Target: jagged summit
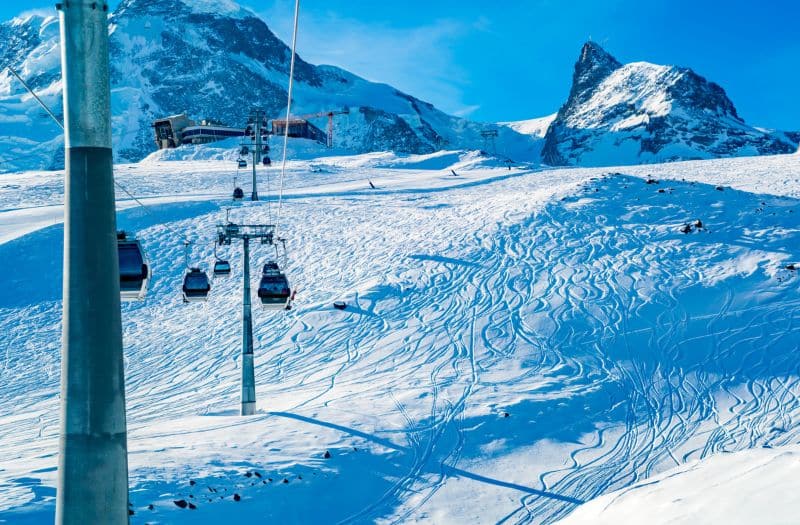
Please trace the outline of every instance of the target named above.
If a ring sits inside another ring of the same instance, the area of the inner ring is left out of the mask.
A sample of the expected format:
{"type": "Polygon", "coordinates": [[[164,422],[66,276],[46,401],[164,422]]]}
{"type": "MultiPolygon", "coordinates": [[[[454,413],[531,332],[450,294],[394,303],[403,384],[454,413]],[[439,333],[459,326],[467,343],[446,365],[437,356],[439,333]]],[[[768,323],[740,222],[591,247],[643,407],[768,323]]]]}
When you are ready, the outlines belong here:
{"type": "Polygon", "coordinates": [[[721,87],[687,68],[640,62],[622,64],[595,42],[587,42],[582,48],[575,67],[571,92],[547,132],[542,153],[544,163],[552,165],[614,165],[747,155],[790,153],[797,146],[786,134],[769,132],[747,125],[739,116],[734,105],[721,87]]]}
{"type": "Polygon", "coordinates": [[[582,47],[579,58],[574,67],[573,80],[573,86],[569,98],[581,100],[587,96],[590,90],[597,86],[600,82],[615,70],[623,65],[598,44],[592,41],[587,41],[582,47]]]}
{"type": "Polygon", "coordinates": [[[609,72],[623,65],[617,59],[596,42],[590,40],[583,44],[579,58],[575,65],[575,73],[592,70],[604,70],[609,72]]]}

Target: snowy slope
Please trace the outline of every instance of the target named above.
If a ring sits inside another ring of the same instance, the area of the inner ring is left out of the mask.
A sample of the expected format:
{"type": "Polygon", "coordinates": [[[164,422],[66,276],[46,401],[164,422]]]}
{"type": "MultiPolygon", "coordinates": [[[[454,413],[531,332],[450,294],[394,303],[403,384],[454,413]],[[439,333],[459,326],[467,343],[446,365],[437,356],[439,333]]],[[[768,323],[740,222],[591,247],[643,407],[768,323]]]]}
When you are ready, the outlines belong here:
{"type": "Polygon", "coordinates": [[[550,125],[555,119],[558,114],[554,114],[543,117],[519,121],[497,123],[500,125],[508,127],[520,133],[537,137],[544,138],[550,125]]]}
{"type": "Polygon", "coordinates": [[[572,88],[568,99],[547,131],[542,160],[551,165],[567,165],[572,164],[592,166],[662,162],[676,160],[787,153],[795,151],[798,142],[788,134],[760,129],[746,124],[738,115],[734,106],[721,87],[703,78],[690,69],[639,62],[623,65],[593,41],[584,45],[574,71],[572,88]]]}
{"type": "MultiPolygon", "coordinates": [[[[793,155],[607,169],[509,170],[471,152],[416,156],[381,153],[296,160],[290,164],[285,232],[289,240],[289,274],[299,291],[297,308],[288,313],[255,312],[257,417],[238,418],[240,252],[226,248],[235,276],[214,280],[209,303],[183,306],[178,293],[182,271],[181,243],[167,228],[184,230],[196,243],[191,258],[207,268],[213,260],[212,227],[230,206],[233,220],[268,221],[275,210],[271,201],[233,204],[228,200],[233,174],[229,161],[158,161],[118,167],[118,179],[153,205],[148,211],[133,207],[119,211],[119,226],[139,233],[154,267],[154,286],[146,302],[123,306],[133,523],[306,522],[553,523],[589,501],[691,461],[720,453],[800,444],[800,375],[797,362],[800,277],[785,265],[800,262],[800,157],[793,155]],[[329,307],[333,299],[346,299],[351,307],[342,313],[329,307]],[[173,500],[196,501],[196,511],[178,509],[173,500]],[[680,231],[700,218],[702,227],[680,231]]],[[[9,231],[0,247],[0,258],[16,263],[0,286],[0,523],[51,523],[57,446],[62,227],[58,224],[63,191],[59,172],[5,175],[0,191],[0,225],[15,217],[24,236],[9,231]]]]}
{"type": "Polygon", "coordinates": [[[730,525],[745,525],[757,523],[769,523],[775,525],[788,525],[797,523],[800,506],[800,495],[796,488],[796,481],[800,468],[800,453],[795,446],[776,449],[756,449],[729,454],[713,456],[704,460],[691,462],[617,492],[603,496],[581,507],[559,524],[564,525],[594,524],[598,525],[653,524],[679,524],[716,523],[730,525]]]}
{"type": "MultiPolygon", "coordinates": [[[[195,119],[210,118],[235,126],[243,126],[252,105],[260,106],[271,117],[279,117],[285,110],[290,50],[255,13],[232,2],[197,2],[185,0],[123,0],[110,18],[114,147],[117,160],[138,161],[155,149],[150,126],[154,118],[185,112],[195,119]]],[[[440,149],[480,148],[483,143],[479,133],[486,126],[444,114],[431,105],[401,92],[388,85],[369,82],[337,67],[312,65],[300,59],[297,63],[293,110],[297,115],[349,108],[350,114],[335,117],[335,146],[351,153],[389,150],[412,153],[427,153],[440,149]]],[[[64,164],[59,131],[10,72],[0,70],[0,172],[21,169],[54,169],[64,164]]],[[[53,16],[31,15],[0,24],[0,68],[7,64],[16,68],[58,115],[61,111],[60,54],[58,42],[58,20],[53,16]]],[[[530,136],[502,127],[497,152],[523,161],[537,158],[540,147],[530,136]]],[[[314,122],[324,128],[324,118],[314,122]]]]}

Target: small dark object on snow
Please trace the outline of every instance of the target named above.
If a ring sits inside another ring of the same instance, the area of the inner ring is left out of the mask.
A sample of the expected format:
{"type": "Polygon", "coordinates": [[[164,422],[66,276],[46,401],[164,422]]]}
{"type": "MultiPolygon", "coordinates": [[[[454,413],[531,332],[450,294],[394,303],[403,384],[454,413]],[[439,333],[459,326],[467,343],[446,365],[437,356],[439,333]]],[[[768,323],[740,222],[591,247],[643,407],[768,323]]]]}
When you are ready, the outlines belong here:
{"type": "Polygon", "coordinates": [[[333,306],[336,309],[341,310],[345,310],[347,306],[347,303],[343,301],[334,301],[333,306]]]}
{"type": "Polygon", "coordinates": [[[659,180],[658,182],[657,180],[652,178],[649,178],[646,180],[646,184],[659,184],[659,180]]]}
{"type": "Polygon", "coordinates": [[[323,456],[324,459],[329,459],[331,456],[330,452],[326,450],[323,456]]]}
{"type": "Polygon", "coordinates": [[[149,504],[147,508],[149,510],[154,510],[154,506],[153,504],[149,504]]]}
{"type": "Polygon", "coordinates": [[[376,186],[370,181],[372,180],[368,180],[369,184],[372,189],[376,189],[376,186]]]}
{"type": "Polygon", "coordinates": [[[694,227],[700,229],[704,228],[703,227],[703,224],[701,220],[700,221],[699,219],[694,222],[694,227]]]}
{"type": "Polygon", "coordinates": [[[450,171],[451,171],[452,176],[458,176],[456,172],[455,171],[451,169],[450,171]]]}
{"type": "Polygon", "coordinates": [[[289,480],[286,478],[285,477],[282,481],[282,483],[287,484],[289,483],[289,480]]]}
{"type": "Polygon", "coordinates": [[[233,500],[238,502],[239,501],[241,500],[240,494],[236,493],[233,496],[233,500]]]}
{"type": "Polygon", "coordinates": [[[299,475],[298,474],[297,479],[301,480],[303,479],[302,476],[303,475],[299,475]]]}
{"type": "Polygon", "coordinates": [[[249,478],[253,476],[253,473],[249,471],[245,473],[245,477],[249,478]]]}
{"type": "Polygon", "coordinates": [[[687,234],[691,232],[692,230],[692,226],[689,224],[685,224],[680,230],[682,233],[687,234]]]}
{"type": "Polygon", "coordinates": [[[267,484],[267,481],[266,480],[262,480],[262,484],[267,484]]]}
{"type": "Polygon", "coordinates": [[[505,418],[507,418],[511,415],[507,412],[503,412],[503,417],[505,418]]]}
{"type": "Polygon", "coordinates": [[[358,448],[354,446],[353,449],[356,453],[358,450],[358,448]]]}
{"type": "Polygon", "coordinates": [[[260,478],[262,477],[260,473],[258,471],[254,471],[253,473],[256,477],[260,478]]]}
{"type": "Polygon", "coordinates": [[[185,500],[181,499],[182,500],[177,500],[173,501],[174,504],[180,508],[185,508],[189,505],[188,504],[185,500]]]}
{"type": "Polygon", "coordinates": [[[194,499],[194,497],[192,493],[191,495],[190,493],[189,498],[194,499]]]}
{"type": "Polygon", "coordinates": [[[794,263],[790,263],[785,266],[785,269],[792,271],[794,271],[798,268],[797,267],[794,263]]]}
{"type": "Polygon", "coordinates": [[[135,513],[132,509],[128,509],[128,514],[129,516],[133,516],[135,513]]]}
{"type": "Polygon", "coordinates": [[[191,510],[196,510],[197,508],[196,504],[190,503],[189,502],[188,507],[191,510]]]}
{"type": "Polygon", "coordinates": [[[658,193],[665,193],[665,190],[663,188],[661,189],[660,190],[659,188],[658,193]]]}
{"type": "Polygon", "coordinates": [[[600,189],[596,188],[595,187],[594,192],[599,192],[599,190],[600,189]]]}
{"type": "Polygon", "coordinates": [[[724,191],[724,188],[721,186],[717,186],[714,188],[718,191],[724,191]]]}
{"type": "Polygon", "coordinates": [[[189,482],[190,486],[193,486],[197,483],[193,480],[190,480],[189,482]]]}

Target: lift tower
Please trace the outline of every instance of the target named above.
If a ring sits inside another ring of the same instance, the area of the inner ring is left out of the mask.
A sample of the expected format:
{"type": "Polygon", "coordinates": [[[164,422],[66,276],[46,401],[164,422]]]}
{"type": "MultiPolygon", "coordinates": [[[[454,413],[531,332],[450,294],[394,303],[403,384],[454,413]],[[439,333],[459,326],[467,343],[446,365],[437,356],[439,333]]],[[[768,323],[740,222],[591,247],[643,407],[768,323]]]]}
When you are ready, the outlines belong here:
{"type": "Polygon", "coordinates": [[[483,138],[484,142],[484,151],[489,152],[493,155],[496,155],[496,139],[498,136],[498,129],[486,129],[479,132],[483,138]]]}
{"type": "Polygon", "coordinates": [[[256,404],[252,323],[251,300],[249,243],[251,239],[258,240],[263,244],[273,245],[275,229],[275,225],[241,225],[229,222],[217,225],[217,242],[221,245],[225,244],[230,245],[233,239],[241,239],[243,244],[243,301],[242,334],[242,369],[241,392],[241,415],[243,416],[255,414],[256,404]]]}
{"type": "Polygon", "coordinates": [[[267,127],[266,114],[262,109],[252,109],[248,118],[247,130],[250,132],[245,135],[243,141],[246,141],[249,135],[252,153],[252,186],[251,201],[258,201],[257,182],[256,172],[257,166],[262,160],[262,149],[265,143],[265,139],[267,135],[267,127]]]}
{"type": "Polygon", "coordinates": [[[55,522],[59,525],[128,524],[127,450],[123,361],[113,168],[112,164],[107,1],[70,1],[59,4],[61,54],[65,127],[65,194],[61,398],[58,479],[55,522]]]}

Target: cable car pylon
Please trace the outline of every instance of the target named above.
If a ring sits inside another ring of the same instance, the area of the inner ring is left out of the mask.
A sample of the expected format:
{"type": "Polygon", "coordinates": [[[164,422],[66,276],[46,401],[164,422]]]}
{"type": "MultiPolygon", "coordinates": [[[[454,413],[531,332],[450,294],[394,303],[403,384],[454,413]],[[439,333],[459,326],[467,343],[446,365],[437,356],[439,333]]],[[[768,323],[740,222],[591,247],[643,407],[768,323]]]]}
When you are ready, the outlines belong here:
{"type": "MultiPolygon", "coordinates": [[[[229,221],[224,224],[217,224],[217,245],[230,245],[234,239],[242,241],[243,251],[242,339],[241,416],[254,415],[256,410],[256,399],[254,365],[251,293],[250,276],[250,241],[254,240],[266,245],[275,245],[275,226],[268,224],[236,224],[229,221]]],[[[289,300],[284,301],[284,305],[289,306],[289,300]]],[[[288,281],[285,282],[288,294],[288,281]]]]}
{"type": "Polygon", "coordinates": [[[120,302],[120,280],[115,211],[109,67],[107,3],[79,1],[57,3],[61,30],[65,164],[64,238],[61,402],[55,520],[56,525],[99,524],[128,524],[128,487],[127,432],[125,406],[125,379],[120,302]]]}

